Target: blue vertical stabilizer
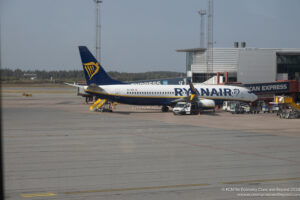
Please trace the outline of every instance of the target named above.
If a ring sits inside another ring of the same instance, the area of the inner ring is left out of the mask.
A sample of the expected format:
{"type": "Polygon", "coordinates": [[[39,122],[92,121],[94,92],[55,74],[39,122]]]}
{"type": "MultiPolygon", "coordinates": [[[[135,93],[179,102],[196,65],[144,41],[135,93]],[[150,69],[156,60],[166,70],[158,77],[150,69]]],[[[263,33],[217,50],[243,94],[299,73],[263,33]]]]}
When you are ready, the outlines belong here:
{"type": "Polygon", "coordinates": [[[79,50],[82,62],[84,72],[87,84],[88,85],[92,84],[101,85],[108,85],[121,84],[125,84],[125,83],[113,79],[108,75],[100,64],[91,53],[86,46],[79,46],[79,50]]]}

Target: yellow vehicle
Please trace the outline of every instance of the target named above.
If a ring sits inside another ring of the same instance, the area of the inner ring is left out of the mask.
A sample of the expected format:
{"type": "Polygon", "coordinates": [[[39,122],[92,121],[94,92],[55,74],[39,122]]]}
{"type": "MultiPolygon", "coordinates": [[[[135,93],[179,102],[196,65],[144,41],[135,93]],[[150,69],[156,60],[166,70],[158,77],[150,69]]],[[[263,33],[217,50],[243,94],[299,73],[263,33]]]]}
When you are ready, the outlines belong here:
{"type": "Polygon", "coordinates": [[[279,110],[278,114],[280,117],[281,118],[292,119],[296,118],[300,118],[300,105],[294,102],[293,98],[291,97],[280,96],[276,96],[275,98],[275,102],[274,103],[279,105],[279,110]]]}

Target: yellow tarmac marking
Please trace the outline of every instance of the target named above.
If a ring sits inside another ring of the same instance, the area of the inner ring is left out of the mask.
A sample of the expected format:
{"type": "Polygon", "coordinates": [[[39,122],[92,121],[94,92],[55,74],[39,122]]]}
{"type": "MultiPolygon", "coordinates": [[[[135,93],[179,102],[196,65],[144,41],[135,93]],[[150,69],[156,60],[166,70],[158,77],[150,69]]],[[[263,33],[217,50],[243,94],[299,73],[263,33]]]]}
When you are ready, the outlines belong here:
{"type": "Polygon", "coordinates": [[[241,184],[246,183],[261,182],[267,182],[280,181],[295,180],[300,180],[300,177],[295,177],[297,178],[293,178],[277,179],[273,179],[257,180],[253,180],[243,181],[227,182],[221,182],[221,184],[241,184]]]}
{"type": "Polygon", "coordinates": [[[68,192],[64,192],[64,194],[75,194],[92,193],[108,192],[119,191],[124,191],[141,190],[157,189],[170,188],[188,187],[203,186],[207,186],[210,184],[191,184],[187,185],[180,185],[162,186],[145,187],[137,188],[128,188],[112,189],[94,190],[80,191],[68,192]]]}
{"type": "Polygon", "coordinates": [[[56,194],[54,193],[34,193],[30,194],[21,194],[21,197],[27,198],[34,197],[45,197],[52,196],[56,196],[56,194]]]}

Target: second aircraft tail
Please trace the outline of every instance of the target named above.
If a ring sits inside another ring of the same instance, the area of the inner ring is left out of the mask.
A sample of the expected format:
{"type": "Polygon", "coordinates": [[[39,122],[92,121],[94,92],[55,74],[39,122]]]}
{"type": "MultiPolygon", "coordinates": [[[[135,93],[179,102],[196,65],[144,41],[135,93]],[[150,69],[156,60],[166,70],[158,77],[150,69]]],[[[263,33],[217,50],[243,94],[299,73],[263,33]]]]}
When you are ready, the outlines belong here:
{"type": "Polygon", "coordinates": [[[92,84],[101,85],[107,85],[120,84],[124,84],[123,82],[112,79],[105,71],[98,61],[95,58],[86,46],[79,46],[79,50],[82,62],[84,72],[87,84],[88,85],[92,84]]]}

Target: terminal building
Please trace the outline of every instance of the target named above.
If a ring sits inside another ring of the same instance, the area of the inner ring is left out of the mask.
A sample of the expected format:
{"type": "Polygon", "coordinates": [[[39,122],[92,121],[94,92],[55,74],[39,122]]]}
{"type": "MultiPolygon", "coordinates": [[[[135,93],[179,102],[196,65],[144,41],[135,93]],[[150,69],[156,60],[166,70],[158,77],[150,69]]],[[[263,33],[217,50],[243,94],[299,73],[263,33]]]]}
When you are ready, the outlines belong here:
{"type": "MultiPolygon", "coordinates": [[[[208,63],[212,66],[212,72],[215,76],[219,72],[228,72],[228,82],[238,82],[246,84],[249,83],[260,83],[273,82],[279,80],[300,80],[300,49],[277,49],[255,48],[214,48],[213,50],[212,63],[208,63]]],[[[193,49],[189,49],[177,50],[177,52],[186,52],[186,69],[188,76],[192,77],[193,82],[201,83],[206,81],[207,65],[207,52],[205,48],[197,48],[193,49]]]]}
{"type": "Polygon", "coordinates": [[[215,76],[215,82],[208,82],[215,84],[242,84],[250,89],[259,95],[261,99],[266,98],[272,99],[274,95],[289,95],[299,100],[300,86],[300,49],[282,48],[246,48],[244,43],[241,44],[242,48],[238,48],[238,43],[235,43],[235,48],[213,48],[210,53],[206,48],[181,49],[176,52],[186,52],[186,68],[187,76],[191,78],[194,83],[203,83],[210,77],[215,76]],[[209,59],[207,54],[208,54],[213,55],[209,59]],[[207,74],[209,71],[209,77],[207,74]]]}

